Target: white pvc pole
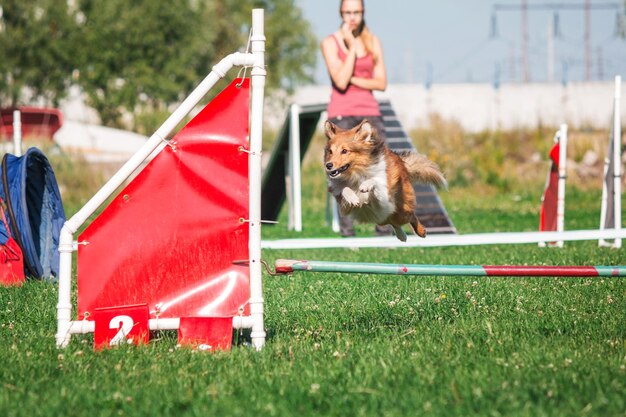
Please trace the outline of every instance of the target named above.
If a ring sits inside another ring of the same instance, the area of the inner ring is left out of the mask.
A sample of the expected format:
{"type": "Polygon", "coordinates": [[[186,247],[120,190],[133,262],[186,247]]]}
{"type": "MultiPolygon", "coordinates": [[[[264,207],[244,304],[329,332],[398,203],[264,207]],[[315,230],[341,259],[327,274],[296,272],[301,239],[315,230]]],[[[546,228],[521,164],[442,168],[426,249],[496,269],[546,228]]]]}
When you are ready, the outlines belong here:
{"type": "MultiPolygon", "coordinates": [[[[614,171],[614,211],[614,226],[616,230],[621,229],[621,116],[620,111],[621,89],[621,76],[616,76],[615,79],[614,110],[614,124],[613,128],[614,136],[613,142],[614,171]]],[[[613,247],[617,248],[621,248],[621,239],[615,239],[613,247]]]]}
{"type": "MultiPolygon", "coordinates": [[[[568,128],[566,124],[562,124],[560,128],[559,141],[559,167],[558,171],[559,175],[558,183],[557,206],[557,220],[556,231],[560,232],[564,231],[565,203],[565,187],[567,171],[566,172],[567,159],[568,128]]],[[[564,242],[562,240],[555,243],[559,247],[563,247],[564,242]]]]}
{"type": "MultiPolygon", "coordinates": [[[[616,230],[621,230],[621,117],[620,112],[621,90],[621,76],[616,76],[615,81],[614,104],[613,125],[611,131],[611,136],[609,146],[609,155],[605,158],[601,207],[600,226],[600,230],[606,229],[606,217],[611,198],[613,198],[613,225],[616,230]],[[607,181],[613,181],[613,194],[609,197],[608,192],[607,181]],[[613,163],[613,178],[607,178],[611,162],[613,163]],[[611,151],[613,160],[611,161],[611,151]]],[[[616,248],[621,248],[621,239],[616,239],[611,243],[602,238],[599,242],[599,246],[608,246],[616,248]]]]}
{"type": "MultiPolygon", "coordinates": [[[[162,318],[156,319],[149,319],[148,324],[149,329],[153,331],[162,330],[177,330],[180,326],[180,318],[162,318]]],[[[73,334],[82,334],[93,333],[95,330],[95,321],[91,320],[83,320],[79,321],[75,321],[71,322],[70,333],[73,334]]],[[[248,328],[252,328],[251,316],[237,316],[233,318],[233,328],[237,329],[248,328]]]]}
{"type": "Polygon", "coordinates": [[[323,238],[266,240],[262,242],[262,248],[267,249],[313,249],[336,248],[393,248],[467,246],[486,245],[525,244],[542,242],[567,241],[575,241],[626,238],[626,229],[615,230],[610,228],[605,230],[575,230],[559,232],[505,232],[468,234],[464,235],[450,234],[429,235],[424,239],[411,234],[405,243],[394,237],[323,238]]]}
{"type": "Polygon", "coordinates": [[[14,110],[13,115],[13,137],[14,155],[19,157],[22,156],[22,131],[21,114],[20,110],[14,110]]]}
{"type": "Polygon", "coordinates": [[[181,104],[154,134],[149,139],[91,199],[71,218],[67,220],[61,230],[59,247],[60,257],[59,280],[59,300],[57,306],[57,331],[56,338],[57,346],[64,347],[69,343],[72,331],[71,312],[71,292],[72,252],[77,249],[72,237],[77,230],[118,188],[148,157],[158,146],[164,144],[168,136],[206,94],[234,65],[241,66],[253,66],[259,59],[253,55],[238,52],[227,56],[212,68],[211,72],[181,104]]]}
{"type": "Polygon", "coordinates": [[[250,292],[250,311],[252,319],[251,340],[253,346],[259,351],[264,345],[266,334],[264,327],[264,302],[262,288],[261,240],[261,185],[262,163],[261,155],[262,147],[263,112],[264,91],[266,74],[265,63],[264,9],[254,9],[252,13],[252,25],[251,48],[254,59],[253,68],[251,72],[251,83],[252,89],[251,98],[250,137],[249,170],[249,187],[250,191],[249,214],[249,240],[250,292]]]}
{"type": "MultiPolygon", "coordinates": [[[[604,161],[602,183],[601,209],[600,216],[600,225],[599,230],[605,230],[606,219],[608,203],[608,196],[607,177],[610,165],[610,158],[607,154],[604,161]]],[[[598,243],[599,246],[611,246],[604,239],[600,239],[598,243]]]]}
{"type": "Polygon", "coordinates": [[[289,229],[294,230],[298,232],[302,232],[302,199],[300,148],[300,125],[299,121],[300,117],[300,106],[296,104],[292,104],[290,108],[290,133],[289,137],[290,141],[289,152],[289,171],[291,182],[290,221],[293,223],[289,225],[289,229]]]}

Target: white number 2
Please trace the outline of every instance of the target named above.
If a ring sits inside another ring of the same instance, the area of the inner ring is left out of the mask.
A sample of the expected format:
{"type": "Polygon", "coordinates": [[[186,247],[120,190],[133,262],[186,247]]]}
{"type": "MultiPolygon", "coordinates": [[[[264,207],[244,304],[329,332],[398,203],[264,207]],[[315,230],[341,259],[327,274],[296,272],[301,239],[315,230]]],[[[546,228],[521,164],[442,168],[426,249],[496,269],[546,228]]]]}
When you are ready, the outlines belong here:
{"type": "Polygon", "coordinates": [[[131,343],[131,340],[127,341],[126,337],[132,329],[134,324],[134,320],[129,316],[124,315],[120,315],[112,318],[109,324],[109,329],[119,329],[115,336],[110,340],[109,345],[112,346],[118,345],[123,342],[131,343]]]}

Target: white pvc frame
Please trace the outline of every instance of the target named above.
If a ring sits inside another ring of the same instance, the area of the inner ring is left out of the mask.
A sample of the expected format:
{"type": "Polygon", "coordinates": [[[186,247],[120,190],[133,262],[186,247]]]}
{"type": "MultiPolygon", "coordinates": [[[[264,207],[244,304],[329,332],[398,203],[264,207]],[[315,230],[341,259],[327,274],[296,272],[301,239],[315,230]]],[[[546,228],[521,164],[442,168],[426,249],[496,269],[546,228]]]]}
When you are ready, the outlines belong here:
{"type": "Polygon", "coordinates": [[[290,120],[288,163],[288,173],[290,181],[290,187],[289,185],[290,195],[288,196],[289,208],[288,229],[298,232],[302,232],[302,197],[300,147],[300,117],[301,107],[297,104],[290,105],[290,112],[289,114],[290,120]]]}
{"type": "MultiPolygon", "coordinates": [[[[560,144],[559,149],[558,190],[557,195],[557,232],[564,232],[565,212],[565,189],[567,173],[567,157],[568,135],[568,128],[567,124],[561,124],[559,131],[559,140],[560,144]]],[[[564,241],[560,240],[556,242],[556,246],[563,247],[564,241]]]]}
{"type": "Polygon", "coordinates": [[[344,248],[403,248],[418,247],[423,248],[432,247],[469,246],[486,245],[527,244],[543,242],[566,241],[576,241],[626,238],[626,229],[609,229],[603,230],[591,229],[589,230],[574,230],[559,232],[503,232],[464,234],[437,234],[429,235],[424,239],[414,235],[409,235],[406,242],[399,241],[395,236],[375,237],[331,238],[315,238],[264,240],[262,244],[262,249],[279,250],[344,248]]]}
{"type": "Polygon", "coordinates": [[[21,114],[21,110],[14,110],[13,115],[13,139],[14,155],[18,157],[22,156],[22,131],[21,114]]]}
{"type": "MultiPolygon", "coordinates": [[[[621,90],[621,76],[616,76],[615,81],[614,104],[612,146],[613,144],[613,196],[612,196],[614,211],[614,230],[621,230],[621,155],[621,116],[620,112],[621,90]]],[[[609,159],[608,155],[605,164],[601,209],[600,230],[605,230],[606,214],[609,202],[608,191],[606,185],[606,176],[608,172],[609,159]]],[[[609,246],[615,248],[622,248],[622,238],[615,238],[612,243],[608,242],[604,239],[599,239],[599,246],[609,246]]]]}
{"type": "MultiPolygon", "coordinates": [[[[266,76],[265,59],[264,9],[253,9],[252,17],[251,52],[241,53],[237,52],[227,56],[214,66],[209,74],[181,104],[149,139],[89,201],[73,216],[64,223],[60,236],[59,300],[57,306],[57,323],[56,344],[60,347],[68,346],[72,334],[88,333],[95,331],[95,322],[86,320],[78,321],[71,321],[72,307],[71,298],[72,252],[77,251],[78,243],[73,240],[73,236],[81,226],[157,148],[161,149],[165,146],[167,137],[218,81],[234,66],[252,67],[251,78],[250,148],[249,157],[249,186],[250,192],[249,215],[250,316],[241,316],[233,318],[233,328],[251,328],[252,345],[259,351],[265,343],[264,314],[264,303],[262,291],[261,248],[261,158],[264,89],[266,76]]],[[[149,319],[149,330],[173,330],[179,327],[179,318],[162,319],[149,319]]]]}

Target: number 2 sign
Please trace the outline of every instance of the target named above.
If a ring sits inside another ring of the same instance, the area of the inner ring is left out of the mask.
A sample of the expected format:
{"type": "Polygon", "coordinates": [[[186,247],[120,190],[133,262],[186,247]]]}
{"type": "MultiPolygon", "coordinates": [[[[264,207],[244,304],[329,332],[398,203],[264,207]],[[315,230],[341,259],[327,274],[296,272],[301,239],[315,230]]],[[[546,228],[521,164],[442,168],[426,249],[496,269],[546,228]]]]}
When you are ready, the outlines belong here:
{"type": "Polygon", "coordinates": [[[94,349],[99,349],[124,344],[147,344],[149,337],[149,310],[147,304],[102,308],[95,309],[94,318],[95,323],[94,340],[94,349]]]}

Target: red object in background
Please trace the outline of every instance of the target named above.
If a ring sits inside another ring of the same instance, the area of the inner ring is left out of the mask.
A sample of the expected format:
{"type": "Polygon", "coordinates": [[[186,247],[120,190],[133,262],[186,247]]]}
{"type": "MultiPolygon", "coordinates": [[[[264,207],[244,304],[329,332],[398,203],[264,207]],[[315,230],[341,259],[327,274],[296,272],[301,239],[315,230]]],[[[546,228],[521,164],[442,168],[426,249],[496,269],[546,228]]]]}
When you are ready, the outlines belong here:
{"type": "Polygon", "coordinates": [[[149,340],[149,312],[147,304],[140,305],[124,306],[95,309],[94,314],[95,327],[94,336],[94,349],[100,349],[112,346],[127,344],[147,344],[149,340]]]}
{"type": "Polygon", "coordinates": [[[233,317],[181,317],[178,332],[178,344],[190,346],[199,350],[205,350],[209,351],[220,350],[230,350],[232,343],[232,335],[233,329],[232,325],[233,317]]]}
{"type": "Polygon", "coordinates": [[[0,214],[4,227],[5,232],[8,236],[7,240],[4,244],[0,244],[0,285],[5,286],[21,286],[25,280],[23,258],[23,254],[19,245],[13,238],[6,217],[4,208],[5,204],[4,200],[0,197],[0,214]]]}
{"type": "Polygon", "coordinates": [[[54,108],[41,108],[22,106],[24,107],[6,108],[0,109],[0,140],[13,140],[13,115],[15,110],[19,110],[21,114],[21,120],[22,138],[40,138],[52,140],[54,134],[62,127],[63,117],[61,111],[54,108]]]}
{"type": "Polygon", "coordinates": [[[80,320],[88,312],[93,313],[96,308],[143,303],[148,303],[151,316],[163,318],[197,316],[224,317],[239,315],[242,308],[246,311],[249,298],[249,266],[234,265],[233,261],[249,259],[248,244],[248,223],[242,220],[249,219],[248,143],[249,82],[237,79],[216,97],[174,137],[172,141],[123,189],[79,237],[78,260],[78,314],[80,320]]]}
{"type": "Polygon", "coordinates": [[[540,220],[539,231],[556,231],[557,229],[558,186],[559,174],[559,156],[560,144],[556,143],[550,151],[550,157],[552,161],[545,188],[540,211],[540,220]]]}

